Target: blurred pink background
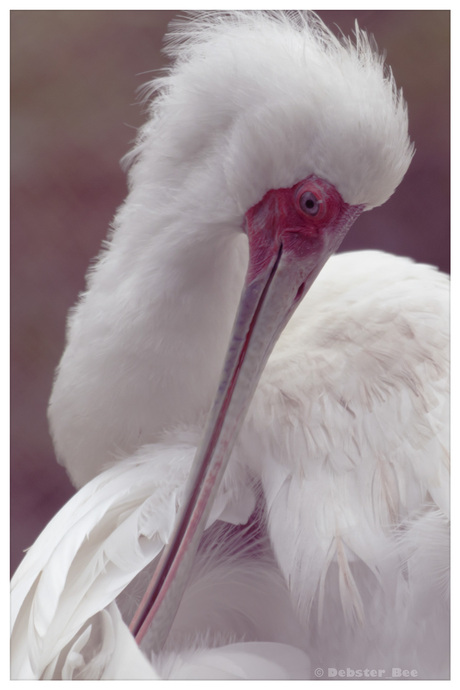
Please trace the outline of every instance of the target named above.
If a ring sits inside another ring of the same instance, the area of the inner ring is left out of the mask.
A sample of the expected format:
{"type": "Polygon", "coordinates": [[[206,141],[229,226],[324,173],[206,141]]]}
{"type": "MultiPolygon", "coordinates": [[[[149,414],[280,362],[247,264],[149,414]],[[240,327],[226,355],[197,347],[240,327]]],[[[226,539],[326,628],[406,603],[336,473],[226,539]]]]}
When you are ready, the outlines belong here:
{"type": "MultiPolygon", "coordinates": [[[[167,62],[161,53],[162,37],[174,11],[12,11],[11,16],[11,267],[11,382],[11,487],[12,571],[47,522],[74,491],[63,469],[56,464],[45,415],[55,369],[64,347],[66,314],[83,288],[87,265],[98,252],[116,208],[123,200],[127,186],[118,161],[127,152],[143,119],[142,109],[136,102],[136,90],[167,62]]],[[[410,129],[417,151],[408,175],[388,204],[360,218],[341,250],[369,247],[409,256],[449,271],[449,165],[450,13],[446,11],[320,11],[320,16],[332,27],[337,24],[346,34],[353,30],[355,17],[361,27],[373,33],[409,103],[410,129]]]]}

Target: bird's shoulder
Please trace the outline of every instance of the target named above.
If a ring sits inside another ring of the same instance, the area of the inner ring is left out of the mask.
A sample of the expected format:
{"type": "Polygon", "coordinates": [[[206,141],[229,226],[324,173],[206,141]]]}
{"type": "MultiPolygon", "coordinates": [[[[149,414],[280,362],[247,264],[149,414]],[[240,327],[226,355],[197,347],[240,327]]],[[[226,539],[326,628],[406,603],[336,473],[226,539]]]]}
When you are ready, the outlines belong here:
{"type": "Polygon", "coordinates": [[[326,396],[353,415],[353,405],[368,409],[408,389],[414,397],[423,399],[429,409],[435,401],[430,400],[430,391],[446,385],[449,369],[449,281],[447,276],[430,266],[415,263],[408,259],[374,251],[363,251],[337,255],[330,260],[280,338],[261,381],[265,399],[272,394],[283,397],[288,407],[291,399],[308,408],[326,396]]]}
{"type": "Polygon", "coordinates": [[[420,475],[440,472],[438,464],[443,466],[448,440],[449,334],[449,284],[447,276],[431,267],[380,252],[364,251],[334,256],[329,262],[282,335],[263,375],[240,439],[248,455],[279,458],[295,472],[299,470],[316,473],[325,470],[340,474],[364,466],[377,468],[379,456],[386,458],[397,467],[420,475]]]}

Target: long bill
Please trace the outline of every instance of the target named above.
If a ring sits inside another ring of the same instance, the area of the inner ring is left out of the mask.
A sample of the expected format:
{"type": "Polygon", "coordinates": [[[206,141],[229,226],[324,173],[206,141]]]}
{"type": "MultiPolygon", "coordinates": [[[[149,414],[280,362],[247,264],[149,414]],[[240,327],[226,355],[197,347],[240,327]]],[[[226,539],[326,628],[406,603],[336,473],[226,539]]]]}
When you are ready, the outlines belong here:
{"type": "Polygon", "coordinates": [[[314,281],[329,256],[336,248],[351,224],[352,218],[338,233],[330,233],[329,241],[300,259],[284,247],[282,237],[264,251],[264,261],[260,269],[260,252],[255,266],[254,257],[250,251],[250,263],[218,389],[200,445],[197,451],[186,488],[185,502],[169,544],[165,547],[151,582],[129,627],[141,647],[148,629],[148,650],[157,653],[163,648],[181,600],[207,519],[230,456],[234,444],[263,370],[276,341],[303,296],[314,281]],[[331,235],[335,234],[337,241],[330,241],[331,235]]]}

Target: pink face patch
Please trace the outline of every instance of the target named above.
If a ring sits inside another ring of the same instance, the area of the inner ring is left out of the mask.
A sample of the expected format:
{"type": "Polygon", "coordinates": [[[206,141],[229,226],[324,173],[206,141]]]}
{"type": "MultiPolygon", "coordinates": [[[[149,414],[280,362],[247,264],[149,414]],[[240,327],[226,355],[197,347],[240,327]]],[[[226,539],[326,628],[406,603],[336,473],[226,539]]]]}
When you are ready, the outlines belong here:
{"type": "Polygon", "coordinates": [[[246,227],[250,249],[250,264],[249,279],[254,278],[269,265],[272,260],[274,253],[278,253],[281,246],[283,253],[300,259],[320,255],[325,251],[332,252],[331,245],[339,245],[352,223],[363,210],[363,206],[352,206],[346,203],[333,185],[318,177],[312,175],[290,188],[283,188],[268,191],[261,201],[250,209],[245,215],[246,227]]]}

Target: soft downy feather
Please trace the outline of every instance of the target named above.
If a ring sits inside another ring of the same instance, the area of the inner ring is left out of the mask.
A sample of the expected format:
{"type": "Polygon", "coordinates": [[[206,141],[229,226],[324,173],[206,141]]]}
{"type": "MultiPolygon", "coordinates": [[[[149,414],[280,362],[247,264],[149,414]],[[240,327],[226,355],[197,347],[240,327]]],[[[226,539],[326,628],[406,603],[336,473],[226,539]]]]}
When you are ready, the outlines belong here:
{"type": "MultiPolygon", "coordinates": [[[[218,521],[206,531],[191,573],[188,584],[163,651],[151,660],[163,678],[178,678],[305,679],[310,675],[310,663],[303,644],[304,632],[291,602],[288,589],[274,557],[265,529],[263,498],[261,494],[258,506],[246,525],[236,526],[218,521]]],[[[145,575],[147,580],[152,571],[149,567],[145,575]]],[[[129,616],[120,601],[125,618],[129,616]]],[[[254,485],[256,494],[261,490],[254,485]]]]}
{"type": "Polygon", "coordinates": [[[449,279],[432,268],[378,252],[358,252],[332,257],[281,337],[263,375],[238,443],[239,453],[260,473],[267,503],[268,527],[275,555],[289,585],[297,611],[308,628],[308,649],[314,666],[328,665],[334,658],[354,667],[410,664],[423,677],[447,677],[449,650],[445,573],[448,569],[449,517],[449,331],[449,279]],[[364,290],[372,273],[374,292],[364,290]],[[439,631],[434,645],[430,629],[439,631]]]}

